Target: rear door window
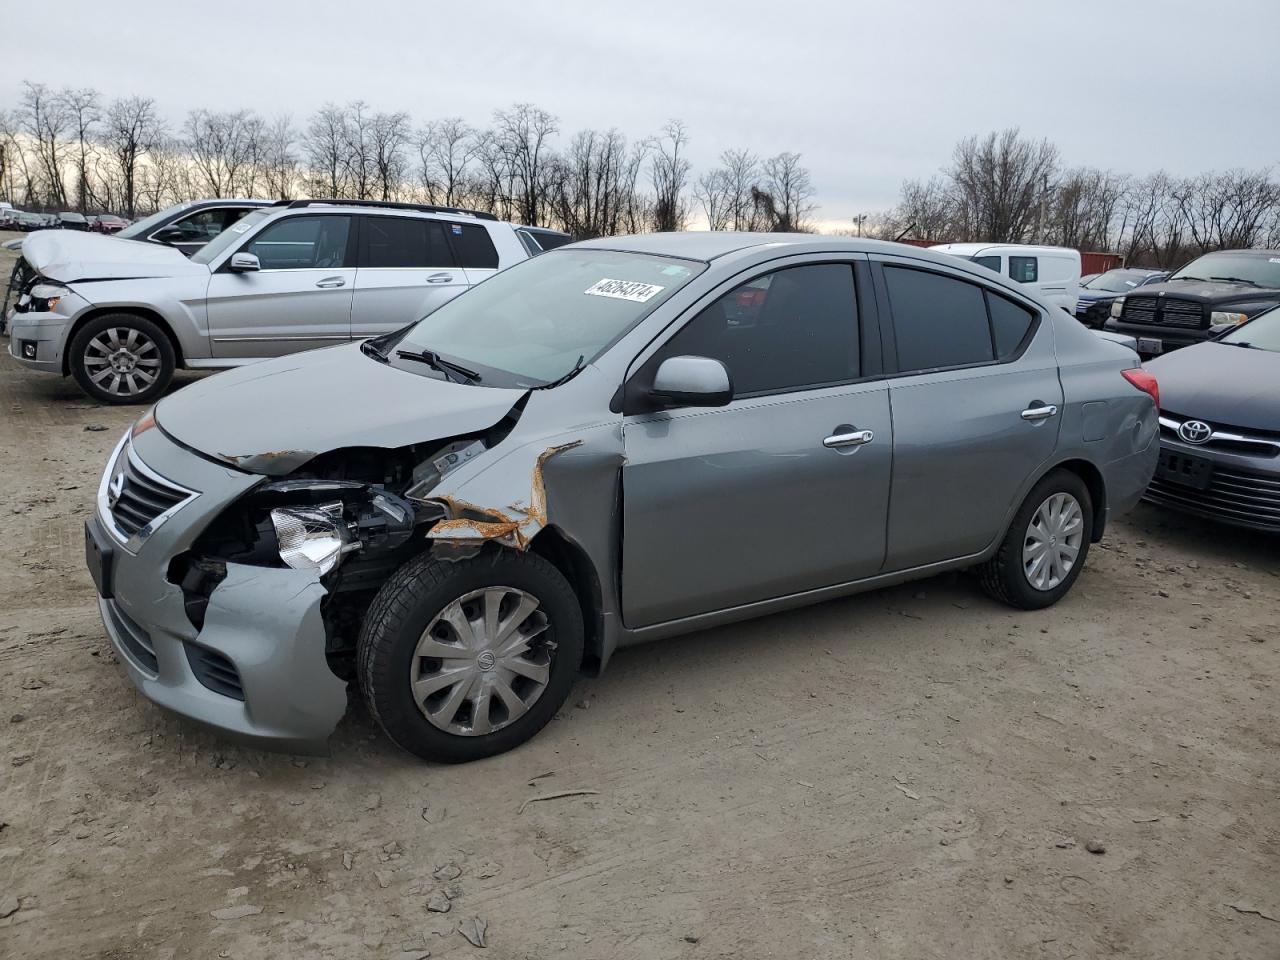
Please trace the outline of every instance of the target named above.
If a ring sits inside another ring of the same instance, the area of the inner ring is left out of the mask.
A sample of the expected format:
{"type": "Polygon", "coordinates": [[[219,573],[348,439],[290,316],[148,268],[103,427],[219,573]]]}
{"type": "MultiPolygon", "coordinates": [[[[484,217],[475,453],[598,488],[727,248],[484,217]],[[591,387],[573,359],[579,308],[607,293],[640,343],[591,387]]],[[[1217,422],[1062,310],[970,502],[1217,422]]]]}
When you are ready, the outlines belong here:
{"type": "Polygon", "coordinates": [[[897,347],[898,367],[902,373],[991,362],[996,358],[983,289],[978,285],[923,270],[886,265],[883,271],[889,295],[897,347]]]}
{"type": "Polygon", "coordinates": [[[365,217],[364,245],[361,266],[368,268],[453,268],[456,264],[442,225],[435,220],[386,217],[365,217]]]}
{"type": "Polygon", "coordinates": [[[999,273],[1001,268],[1000,260],[1000,256],[980,256],[971,258],[973,262],[999,273]]]}
{"type": "Polygon", "coordinates": [[[450,222],[446,224],[450,240],[457,253],[459,264],[462,268],[485,269],[497,269],[499,265],[499,256],[486,228],[478,224],[450,222]]]}

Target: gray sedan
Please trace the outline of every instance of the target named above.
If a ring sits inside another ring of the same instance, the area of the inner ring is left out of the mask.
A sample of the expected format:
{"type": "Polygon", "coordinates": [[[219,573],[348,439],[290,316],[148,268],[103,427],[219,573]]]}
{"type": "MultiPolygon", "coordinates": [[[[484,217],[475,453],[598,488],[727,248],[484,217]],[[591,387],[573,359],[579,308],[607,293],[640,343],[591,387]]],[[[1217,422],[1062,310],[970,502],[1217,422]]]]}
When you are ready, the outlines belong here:
{"type": "Polygon", "coordinates": [[[106,627],[134,684],[156,703],[232,734],[288,748],[325,739],[343,714],[352,683],[393,741],[424,758],[456,762],[498,753],[529,739],[554,716],[579,672],[600,672],[618,648],[955,569],[973,568],[989,594],[1021,610],[1050,606],[1070,589],[1109,518],[1132,507],[1148,484],[1158,455],[1156,384],[1129,349],[1103,341],[1017,284],[957,258],[894,244],[794,235],[692,233],[604,239],[563,247],[496,275],[404,331],[224,373],[167,396],[122,439],[105,471],[85,544],[106,627]]]}

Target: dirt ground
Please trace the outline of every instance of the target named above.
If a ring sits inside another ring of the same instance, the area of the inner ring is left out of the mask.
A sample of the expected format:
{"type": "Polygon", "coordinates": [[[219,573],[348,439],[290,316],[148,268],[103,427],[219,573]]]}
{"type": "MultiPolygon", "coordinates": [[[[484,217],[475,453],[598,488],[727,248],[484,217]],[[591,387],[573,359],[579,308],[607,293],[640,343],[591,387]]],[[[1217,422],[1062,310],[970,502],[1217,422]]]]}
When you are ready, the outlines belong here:
{"type": "Polygon", "coordinates": [[[113,659],[83,566],[81,531],[106,454],[138,410],[93,406],[68,381],[28,372],[5,357],[0,368],[0,874],[0,958],[418,958],[422,957],[577,958],[1280,958],[1280,543],[1143,507],[1111,528],[1069,598],[1050,611],[1016,614],[984,598],[966,577],[939,578],[620,653],[603,679],[580,681],[562,715],[528,746],[463,768],[426,766],[390,746],[356,702],[323,757],[295,758],[233,746],[160,711],[133,691],[113,659]],[[487,923],[485,955],[457,930],[487,923]],[[594,794],[529,803],[531,797],[577,788],[594,794]]]}

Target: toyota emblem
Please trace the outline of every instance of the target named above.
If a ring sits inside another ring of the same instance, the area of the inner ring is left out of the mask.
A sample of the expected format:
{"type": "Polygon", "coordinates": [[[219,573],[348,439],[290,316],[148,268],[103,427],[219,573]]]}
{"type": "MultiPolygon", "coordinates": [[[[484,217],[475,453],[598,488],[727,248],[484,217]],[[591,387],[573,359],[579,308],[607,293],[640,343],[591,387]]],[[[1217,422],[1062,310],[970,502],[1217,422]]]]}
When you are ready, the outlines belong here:
{"type": "Polygon", "coordinates": [[[1213,430],[1207,423],[1197,420],[1190,420],[1181,424],[1178,428],[1178,434],[1181,439],[1192,444],[1202,444],[1208,441],[1213,435],[1213,430]]]}

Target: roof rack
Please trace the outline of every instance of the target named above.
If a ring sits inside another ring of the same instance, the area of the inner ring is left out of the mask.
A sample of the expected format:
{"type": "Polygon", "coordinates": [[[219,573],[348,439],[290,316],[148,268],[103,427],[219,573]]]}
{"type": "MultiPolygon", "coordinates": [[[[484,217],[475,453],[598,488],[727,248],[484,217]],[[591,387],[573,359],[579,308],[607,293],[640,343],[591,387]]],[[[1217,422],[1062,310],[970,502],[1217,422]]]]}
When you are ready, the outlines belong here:
{"type": "Polygon", "coordinates": [[[286,206],[290,208],[301,208],[317,204],[413,210],[418,212],[460,215],[482,220],[497,221],[497,216],[491,213],[460,208],[403,202],[387,201],[326,198],[312,198],[314,199],[287,200],[277,201],[273,206],[286,206]]]}

